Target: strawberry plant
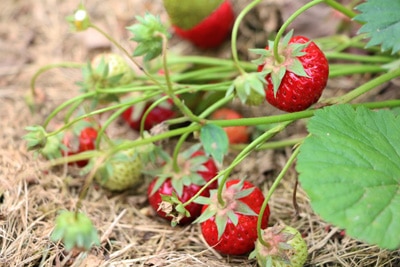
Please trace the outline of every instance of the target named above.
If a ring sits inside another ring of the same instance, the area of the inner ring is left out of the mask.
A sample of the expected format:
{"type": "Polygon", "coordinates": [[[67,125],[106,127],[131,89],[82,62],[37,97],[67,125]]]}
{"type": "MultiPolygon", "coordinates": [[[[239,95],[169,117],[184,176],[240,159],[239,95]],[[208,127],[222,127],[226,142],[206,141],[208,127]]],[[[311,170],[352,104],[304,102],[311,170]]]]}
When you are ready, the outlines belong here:
{"type": "Polygon", "coordinates": [[[105,32],[92,23],[83,5],[69,20],[74,30],[82,31],[91,28],[103,34],[141,72],[133,74],[116,56],[105,57],[88,64],[57,64],[39,70],[32,80],[32,93],[38,76],[53,67],[79,67],[84,70],[80,94],[63,103],[52,111],[42,125],[30,126],[25,137],[28,148],[49,159],[48,167],[71,162],[89,161],[74,217],[68,214],[57,218],[53,241],[62,240],[68,249],[75,247],[89,249],[92,244],[98,244],[92,228],[80,214],[79,208],[88,188],[95,182],[110,190],[121,191],[146,185],[149,204],[158,215],[172,222],[174,226],[191,222],[198,223],[207,244],[222,254],[235,255],[247,254],[256,246],[252,254],[262,266],[302,266],[307,259],[306,244],[293,227],[268,227],[270,212],[279,218],[279,210],[270,209],[270,202],[276,190],[294,163],[300,185],[308,196],[312,209],[325,221],[346,231],[347,236],[390,251],[400,248],[399,185],[400,161],[398,99],[366,102],[359,97],[372,93],[382,85],[400,77],[398,33],[396,26],[400,22],[399,4],[393,0],[384,2],[373,0],[357,3],[354,10],[334,0],[312,0],[300,7],[281,26],[272,40],[265,40],[265,47],[249,49],[249,54],[254,52],[261,57],[250,63],[239,58],[236,41],[240,24],[244,16],[262,1],[254,0],[235,17],[228,1],[181,3],[165,0],[164,4],[175,32],[202,48],[218,46],[230,33],[232,60],[203,56],[175,55],[169,53],[169,31],[159,18],[148,13],[127,28],[137,46],[131,53],[105,32]],[[296,35],[296,29],[288,30],[295,19],[317,5],[324,5],[350,19],[361,28],[355,36],[331,36],[315,39],[296,35]],[[265,193],[245,178],[238,180],[229,179],[233,170],[255,151],[288,146],[294,147],[291,154],[276,178],[265,193]],[[90,149],[82,149],[61,155],[58,135],[87,118],[101,116],[104,121],[96,134],[90,135],[90,149]],[[262,109],[268,104],[280,111],[276,115],[246,117],[217,114],[223,106],[231,105],[236,98],[236,104],[262,109]],[[369,79],[351,90],[334,96],[324,95],[329,79],[354,75],[368,75],[369,79]],[[122,118],[138,132],[135,140],[119,142],[107,136],[105,130],[122,118]],[[299,120],[306,124],[308,135],[298,140],[284,140],[278,144],[271,139],[299,120]],[[258,127],[260,132],[248,143],[248,135],[234,138],[250,126],[258,127]],[[64,126],[52,131],[48,128],[50,123],[60,114],[64,116],[64,126]],[[226,157],[235,141],[243,143],[233,157],[226,157]],[[188,95],[194,95],[198,108],[187,104],[188,95]],[[78,220],[84,220],[87,227],[79,228],[78,220]],[[211,37],[205,37],[210,29],[215,31],[211,37]],[[190,144],[190,150],[182,150],[190,144]]]}

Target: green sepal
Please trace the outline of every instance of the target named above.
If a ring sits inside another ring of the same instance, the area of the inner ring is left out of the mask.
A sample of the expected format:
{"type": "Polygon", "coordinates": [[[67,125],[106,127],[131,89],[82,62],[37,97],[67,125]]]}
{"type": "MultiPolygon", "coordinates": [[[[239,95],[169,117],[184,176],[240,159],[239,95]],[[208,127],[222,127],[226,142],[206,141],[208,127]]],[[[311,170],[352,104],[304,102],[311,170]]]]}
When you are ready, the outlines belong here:
{"type": "Polygon", "coordinates": [[[272,72],[271,75],[272,84],[273,84],[274,97],[276,97],[278,91],[281,84],[283,78],[286,73],[286,68],[283,66],[281,66],[277,72],[272,72]]]}
{"type": "Polygon", "coordinates": [[[96,229],[91,221],[84,213],[67,211],[61,211],[57,217],[55,227],[50,237],[51,240],[55,242],[62,240],[66,250],[69,251],[76,247],[76,248],[88,250],[95,245],[100,245],[100,241],[96,229]]]}
{"type": "MultiPolygon", "coordinates": [[[[225,231],[228,221],[228,216],[216,216],[215,219],[215,223],[217,227],[218,239],[219,240],[225,231]]],[[[230,215],[231,217],[233,216],[231,215],[230,215]]],[[[228,213],[229,215],[229,212],[228,213]]]]}
{"type": "Polygon", "coordinates": [[[300,61],[296,58],[295,58],[292,63],[292,64],[288,66],[287,70],[297,75],[298,76],[305,77],[309,77],[309,76],[305,71],[303,66],[300,61]]]}
{"type": "Polygon", "coordinates": [[[137,42],[138,44],[132,56],[140,56],[144,55],[144,60],[149,61],[159,56],[162,52],[163,42],[163,38],[159,35],[163,35],[167,38],[171,37],[166,27],[162,23],[159,17],[153,15],[147,12],[144,17],[136,16],[138,23],[126,28],[135,36],[130,39],[137,42]]]}

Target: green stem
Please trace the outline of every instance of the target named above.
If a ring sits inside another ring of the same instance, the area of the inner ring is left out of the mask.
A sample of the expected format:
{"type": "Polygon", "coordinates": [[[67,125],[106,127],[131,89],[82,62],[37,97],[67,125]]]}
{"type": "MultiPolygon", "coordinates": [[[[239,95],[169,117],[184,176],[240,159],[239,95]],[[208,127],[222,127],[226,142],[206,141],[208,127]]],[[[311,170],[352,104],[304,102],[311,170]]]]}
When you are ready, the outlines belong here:
{"type": "MultiPolygon", "coordinates": [[[[277,149],[286,147],[293,146],[298,143],[305,139],[303,138],[305,137],[301,137],[297,138],[293,138],[284,140],[267,142],[268,143],[263,144],[258,146],[255,150],[260,150],[277,149]]],[[[234,144],[236,145],[231,145],[230,148],[236,150],[242,150],[248,145],[246,144],[234,144]]]]}
{"type": "Polygon", "coordinates": [[[279,63],[283,63],[283,58],[280,56],[279,51],[279,46],[280,40],[282,37],[287,27],[300,15],[305,11],[310,8],[323,2],[327,0],[314,0],[304,5],[294,12],[284,23],[280,28],[275,38],[274,42],[273,51],[275,60],[279,63]]]}
{"type": "Polygon", "coordinates": [[[325,0],[325,3],[334,9],[339,11],[341,13],[352,19],[353,18],[357,15],[355,12],[348,8],[338,2],[334,0],[325,0]]]}
{"type": "MultiPolygon", "coordinates": [[[[204,119],[208,116],[215,110],[229,102],[233,99],[233,95],[228,97],[221,99],[214,103],[205,110],[199,115],[199,118],[204,119]]],[[[187,132],[180,136],[180,137],[177,143],[173,152],[173,159],[177,159],[182,146],[184,142],[190,134],[192,132],[187,132]]],[[[189,125],[192,126],[197,125],[195,124],[197,123],[193,122],[189,125]]]]}
{"type": "MultiPolygon", "coordinates": [[[[168,65],[182,64],[185,63],[192,65],[197,64],[197,65],[212,66],[218,66],[222,67],[222,66],[234,68],[236,66],[234,61],[230,59],[226,59],[213,57],[201,56],[188,56],[184,55],[186,56],[170,56],[168,60],[168,65]]],[[[248,71],[248,69],[252,70],[256,68],[254,64],[250,62],[246,61],[238,61],[241,67],[248,71]]]]}
{"type": "MultiPolygon", "coordinates": [[[[241,162],[254,150],[267,140],[279,133],[295,120],[289,120],[278,125],[267,131],[258,137],[254,140],[241,151],[230,164],[229,168],[231,171],[235,167],[241,162]]],[[[219,203],[224,207],[225,203],[222,196],[223,187],[219,185],[217,195],[219,203]]],[[[226,183],[226,182],[229,177],[230,171],[226,171],[223,176],[219,184],[222,185],[226,183]]]]}
{"type": "Polygon", "coordinates": [[[331,68],[329,72],[329,78],[344,76],[350,75],[353,74],[376,73],[383,72],[387,70],[382,67],[377,65],[366,65],[346,64],[332,64],[331,68]]]}
{"type": "MultiPolygon", "coordinates": [[[[140,139],[133,141],[128,144],[117,145],[115,151],[127,149],[129,148],[156,142],[162,140],[173,137],[178,136],[200,130],[201,126],[196,124],[183,128],[176,129],[158,135],[147,137],[144,139],[140,139]]],[[[70,162],[89,159],[100,155],[104,152],[93,150],[66,157],[51,160],[49,165],[44,168],[48,168],[57,165],[65,164],[66,162],[70,162]]],[[[375,102],[370,102],[364,103],[352,104],[352,107],[355,108],[359,106],[363,106],[370,109],[374,109],[391,108],[400,107],[400,100],[385,100],[387,101],[375,102]]],[[[219,176],[221,176],[232,171],[235,166],[245,157],[241,156],[233,160],[234,165],[226,168],[226,170],[220,172],[219,176]]],[[[257,141],[258,145],[254,145],[254,150],[259,150],[264,148],[264,146],[268,147],[268,144],[263,145],[257,141]]],[[[216,121],[212,121],[217,125],[222,126],[216,121]]],[[[271,144],[276,143],[278,147],[278,142],[271,142],[271,144]]],[[[54,134],[53,131],[49,136],[54,134]]],[[[234,126],[232,125],[225,125],[228,126],[234,126]]],[[[290,123],[289,121],[284,123],[290,123]]],[[[76,119],[81,120],[82,118],[76,119]]],[[[244,153],[241,155],[245,155],[244,153]]]]}
{"type": "Polygon", "coordinates": [[[162,87],[162,86],[157,79],[156,79],[144,68],[139,64],[139,62],[134,59],[126,49],[115,40],[106,32],[104,31],[100,28],[93,24],[90,24],[89,27],[92,28],[97,31],[101,34],[106,38],[121,51],[130,59],[132,63],[138,67],[148,78],[150,80],[159,86],[162,87]]]}
{"type": "Polygon", "coordinates": [[[62,110],[68,106],[77,102],[81,102],[83,100],[91,97],[95,95],[97,93],[93,91],[92,91],[78,96],[68,100],[63,103],[56,108],[48,115],[43,124],[43,128],[47,129],[46,128],[51,120],[62,110]]]}
{"type": "Polygon", "coordinates": [[[329,60],[335,59],[346,60],[362,62],[367,63],[389,63],[393,61],[393,57],[382,56],[372,55],[374,56],[364,55],[360,55],[347,53],[339,52],[326,52],[325,55],[329,60]]]}
{"type": "Polygon", "coordinates": [[[346,94],[342,96],[335,98],[334,97],[332,101],[328,102],[332,104],[341,103],[347,103],[362,95],[371,90],[382,84],[400,76],[400,69],[396,69],[398,70],[391,71],[381,75],[374,79],[368,81],[357,88],[346,94]]]}
{"type": "Polygon", "coordinates": [[[261,225],[262,223],[262,219],[269,201],[272,195],[289,169],[295,160],[298,154],[299,154],[300,144],[294,151],[287,161],[285,165],[272,185],[268,192],[267,196],[266,196],[261,208],[260,207],[260,212],[258,217],[257,226],[258,235],[258,239],[262,245],[263,245],[267,247],[271,246],[262,238],[262,229],[261,225]]]}
{"type": "Polygon", "coordinates": [[[173,101],[176,107],[186,116],[192,121],[195,122],[202,124],[203,123],[201,119],[199,118],[185,105],[182,102],[176,95],[173,89],[173,86],[170,77],[170,75],[167,62],[167,46],[168,42],[167,37],[163,34],[159,33],[161,34],[157,34],[157,36],[161,37],[163,41],[163,51],[162,56],[164,71],[165,79],[167,84],[167,88],[165,92],[173,101]]]}
{"type": "Polygon", "coordinates": [[[36,96],[35,88],[36,82],[39,76],[45,72],[55,68],[80,68],[84,65],[82,63],[70,62],[60,62],[62,63],[58,63],[50,64],[40,68],[33,76],[30,83],[31,94],[34,96],[36,96]]]}
{"type": "Polygon", "coordinates": [[[234,24],[232,31],[231,40],[231,51],[233,60],[237,68],[242,75],[245,74],[245,71],[239,63],[238,55],[237,50],[237,35],[240,24],[245,15],[253,8],[262,1],[260,0],[254,0],[243,9],[237,17],[234,24]]]}

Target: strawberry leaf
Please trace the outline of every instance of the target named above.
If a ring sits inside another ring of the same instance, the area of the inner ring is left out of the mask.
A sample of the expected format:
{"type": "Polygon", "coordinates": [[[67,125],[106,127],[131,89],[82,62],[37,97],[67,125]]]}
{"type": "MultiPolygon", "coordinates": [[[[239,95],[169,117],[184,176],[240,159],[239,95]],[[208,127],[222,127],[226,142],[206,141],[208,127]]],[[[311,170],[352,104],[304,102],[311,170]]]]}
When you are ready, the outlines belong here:
{"type": "Polygon", "coordinates": [[[357,6],[356,10],[362,12],[353,19],[365,23],[360,29],[358,33],[366,33],[370,39],[367,44],[366,48],[377,45],[381,45],[381,50],[384,51],[392,50],[392,55],[400,50],[400,30],[399,32],[400,24],[400,2],[396,0],[387,0],[383,1],[379,0],[368,0],[357,6]]]}
{"type": "Polygon", "coordinates": [[[229,146],[229,141],[226,132],[219,126],[212,124],[206,124],[201,128],[200,135],[200,139],[205,151],[207,155],[211,155],[216,162],[222,164],[224,156],[227,154],[229,146]]]}
{"type": "Polygon", "coordinates": [[[329,107],[316,111],[315,116],[309,121],[308,129],[311,134],[301,146],[298,158],[297,168],[301,185],[310,197],[312,207],[323,219],[345,230],[348,235],[386,249],[395,249],[400,247],[400,180],[400,117],[387,110],[372,111],[360,106],[355,110],[349,105],[338,105],[329,107]]]}

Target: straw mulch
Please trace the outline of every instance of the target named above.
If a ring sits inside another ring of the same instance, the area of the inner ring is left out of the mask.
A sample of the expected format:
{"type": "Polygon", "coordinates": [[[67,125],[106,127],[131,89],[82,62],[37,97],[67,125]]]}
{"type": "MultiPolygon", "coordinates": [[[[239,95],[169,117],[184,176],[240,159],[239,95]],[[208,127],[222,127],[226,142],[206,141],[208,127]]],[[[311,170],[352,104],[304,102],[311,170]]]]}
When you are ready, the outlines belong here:
{"type": "MultiPolygon", "coordinates": [[[[58,210],[73,210],[83,181],[76,171],[66,166],[50,169],[43,169],[44,160],[35,158],[27,149],[21,138],[25,133],[25,126],[42,123],[45,117],[58,105],[78,92],[74,82],[80,79],[80,70],[53,69],[38,80],[38,88],[44,92],[45,100],[39,113],[31,113],[24,99],[28,95],[30,78],[38,68],[46,64],[67,61],[83,62],[97,49],[109,48],[109,44],[94,32],[80,33],[70,33],[64,18],[73,11],[79,1],[33,0],[20,1],[4,0],[0,4],[0,201],[0,266],[257,266],[254,260],[248,260],[247,256],[237,257],[222,256],[206,246],[197,225],[172,228],[168,223],[157,218],[149,207],[144,193],[145,187],[118,194],[112,194],[98,187],[91,187],[81,209],[93,220],[101,238],[101,247],[97,247],[86,253],[66,253],[61,245],[50,241],[49,236],[54,226],[54,219],[58,210]]],[[[309,250],[308,266],[400,266],[400,251],[386,251],[342,235],[339,229],[330,226],[312,212],[305,194],[300,188],[297,193],[298,216],[294,215],[292,196],[297,173],[292,169],[287,175],[270,202],[271,214],[270,224],[283,222],[297,228],[305,237],[309,250]]],[[[87,1],[87,6],[95,21],[119,40],[129,49],[133,47],[125,30],[125,26],[132,24],[136,15],[143,15],[146,10],[162,14],[160,1],[94,1],[87,1]]],[[[273,151],[259,151],[253,154],[234,171],[233,177],[247,177],[266,192],[291,152],[290,148],[273,151]]],[[[305,136],[304,123],[298,123],[276,138],[305,136]]],[[[245,48],[265,37],[259,28],[253,40],[244,33],[239,44],[245,48]]],[[[133,134],[121,125],[114,125],[110,132],[115,135],[133,134]]],[[[269,17],[261,7],[252,15],[254,19],[269,17]]],[[[175,42],[177,51],[189,51],[190,47],[175,42]]],[[[351,81],[341,81],[341,88],[351,87],[351,81]]],[[[267,27],[277,27],[271,19],[267,27]]],[[[222,49],[216,52],[226,56],[226,52],[222,49]]],[[[231,151],[229,158],[233,157],[237,151],[231,151]]]]}

